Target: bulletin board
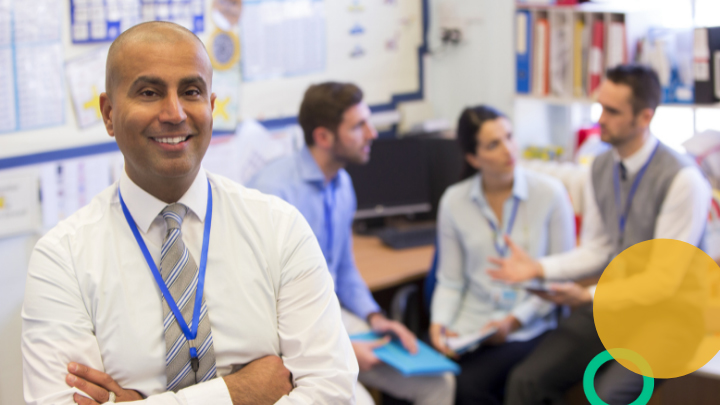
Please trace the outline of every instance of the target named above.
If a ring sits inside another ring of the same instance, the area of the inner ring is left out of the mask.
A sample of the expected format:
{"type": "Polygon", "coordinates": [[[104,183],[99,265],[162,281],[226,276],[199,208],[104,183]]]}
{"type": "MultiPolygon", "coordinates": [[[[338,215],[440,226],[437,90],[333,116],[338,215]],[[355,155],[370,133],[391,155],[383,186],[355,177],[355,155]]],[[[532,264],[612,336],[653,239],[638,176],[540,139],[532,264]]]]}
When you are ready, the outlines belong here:
{"type": "Polygon", "coordinates": [[[58,160],[117,151],[117,146],[102,124],[96,99],[104,89],[104,60],[111,37],[134,23],[150,18],[173,20],[192,30],[207,44],[215,69],[212,90],[218,94],[214,126],[219,134],[232,134],[239,121],[255,119],[267,127],[276,128],[295,123],[297,111],[304,92],[310,84],[330,80],[356,82],[364,91],[366,100],[375,112],[393,110],[398,102],[421,99],[424,93],[422,57],[426,50],[426,39],[428,0],[244,0],[239,20],[234,24],[231,18],[220,18],[217,5],[222,0],[5,0],[0,0],[0,90],[0,170],[58,160]]]}

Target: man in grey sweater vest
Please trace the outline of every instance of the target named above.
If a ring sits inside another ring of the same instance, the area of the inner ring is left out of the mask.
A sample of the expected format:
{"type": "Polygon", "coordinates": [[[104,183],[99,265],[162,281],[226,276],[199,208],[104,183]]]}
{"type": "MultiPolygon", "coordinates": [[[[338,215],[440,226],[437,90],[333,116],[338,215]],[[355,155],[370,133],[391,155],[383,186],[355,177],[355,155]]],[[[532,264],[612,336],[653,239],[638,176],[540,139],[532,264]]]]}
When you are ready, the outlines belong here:
{"type": "MultiPolygon", "coordinates": [[[[663,144],[650,134],[649,127],[661,97],[661,89],[657,74],[649,68],[635,65],[625,65],[607,70],[607,78],[599,88],[598,101],[604,109],[599,121],[602,141],[612,144],[613,149],[595,158],[585,190],[583,224],[580,246],[570,252],[534,260],[508,239],[512,254],[507,259],[491,259],[499,267],[489,272],[493,278],[511,283],[537,278],[564,282],[551,285],[552,294],[540,294],[545,299],[574,307],[571,315],[562,321],[512,373],[506,391],[506,405],[564,404],[565,391],[582,380],[585,369],[594,357],[605,350],[595,329],[592,304],[595,286],[587,288],[566,280],[576,280],[599,275],[611,260],[625,249],[637,243],[658,238],[679,240],[702,248],[705,224],[711,196],[710,186],[692,161],[663,144]]],[[[635,400],[642,390],[643,378],[613,361],[603,368],[595,380],[596,390],[600,398],[610,405],[627,404],[635,400]]]]}

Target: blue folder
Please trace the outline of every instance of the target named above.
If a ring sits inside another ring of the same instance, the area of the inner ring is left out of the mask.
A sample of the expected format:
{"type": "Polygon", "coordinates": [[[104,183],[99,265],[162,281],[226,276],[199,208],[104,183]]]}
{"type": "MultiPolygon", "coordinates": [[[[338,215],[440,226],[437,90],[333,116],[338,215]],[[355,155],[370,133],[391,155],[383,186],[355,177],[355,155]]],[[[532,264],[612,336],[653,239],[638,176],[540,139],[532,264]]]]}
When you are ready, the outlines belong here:
{"type": "Polygon", "coordinates": [[[532,61],[532,16],[529,10],[517,10],[516,16],[516,92],[522,94],[530,93],[531,87],[532,61]]]}
{"type": "MultiPolygon", "coordinates": [[[[405,376],[426,376],[439,375],[446,372],[451,372],[456,375],[460,373],[460,368],[458,364],[450,360],[423,342],[418,339],[418,352],[414,355],[405,350],[398,339],[393,339],[392,341],[381,347],[374,349],[374,353],[380,360],[397,369],[405,376]]],[[[372,332],[350,335],[351,340],[358,341],[370,341],[382,338],[382,336],[372,332]]]]}

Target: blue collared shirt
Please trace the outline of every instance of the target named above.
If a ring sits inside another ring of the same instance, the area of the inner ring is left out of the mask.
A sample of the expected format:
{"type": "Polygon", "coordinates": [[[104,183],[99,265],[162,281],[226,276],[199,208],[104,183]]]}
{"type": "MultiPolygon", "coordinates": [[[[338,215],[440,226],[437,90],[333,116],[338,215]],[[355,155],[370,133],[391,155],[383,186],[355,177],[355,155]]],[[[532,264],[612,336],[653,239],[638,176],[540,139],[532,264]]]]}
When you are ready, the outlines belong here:
{"type": "Polygon", "coordinates": [[[272,162],[265,167],[249,182],[248,187],[256,188],[265,193],[276,195],[295,206],[307,220],[316,236],[326,258],[329,270],[335,283],[335,291],[342,306],[364,320],[370,313],[381,311],[357,269],[354,258],[351,226],[356,208],[356,197],[350,176],[342,168],[331,181],[327,182],[323,173],[306,147],[294,155],[284,157],[272,162]],[[330,218],[326,219],[325,204],[330,204],[330,218]]]}
{"type": "Polygon", "coordinates": [[[486,270],[494,267],[487,258],[500,256],[495,246],[506,247],[501,235],[506,232],[515,200],[519,201],[517,213],[510,235],[514,242],[535,258],[572,249],[575,245],[574,218],[567,192],[558,180],[517,167],[515,173],[512,194],[503,204],[503,220],[500,224],[482,191],[482,178],[479,174],[450,187],[442,197],[438,217],[439,254],[438,279],[432,302],[432,321],[445,325],[449,329],[462,334],[471,333],[483,327],[488,321],[501,319],[510,314],[514,315],[523,326],[510,335],[508,340],[529,340],[555,325],[551,305],[519,288],[514,288],[492,280],[486,270]],[[502,232],[494,232],[489,222],[502,232]]]}

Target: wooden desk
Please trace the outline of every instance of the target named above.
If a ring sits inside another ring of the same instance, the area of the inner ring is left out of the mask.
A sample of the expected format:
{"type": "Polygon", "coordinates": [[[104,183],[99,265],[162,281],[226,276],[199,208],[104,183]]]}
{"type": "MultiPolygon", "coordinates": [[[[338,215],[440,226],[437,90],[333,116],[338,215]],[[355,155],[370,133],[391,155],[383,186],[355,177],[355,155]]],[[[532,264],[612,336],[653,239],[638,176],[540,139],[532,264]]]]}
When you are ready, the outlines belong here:
{"type": "Polygon", "coordinates": [[[372,291],[380,290],[424,277],[430,269],[435,248],[432,245],[398,250],[385,246],[378,237],[354,235],[354,244],[353,248],[357,266],[361,275],[372,291]]]}

